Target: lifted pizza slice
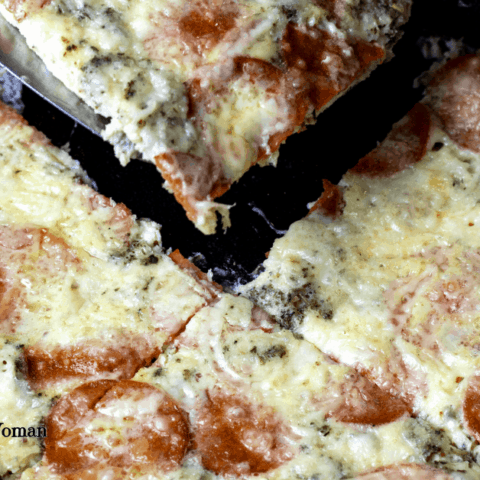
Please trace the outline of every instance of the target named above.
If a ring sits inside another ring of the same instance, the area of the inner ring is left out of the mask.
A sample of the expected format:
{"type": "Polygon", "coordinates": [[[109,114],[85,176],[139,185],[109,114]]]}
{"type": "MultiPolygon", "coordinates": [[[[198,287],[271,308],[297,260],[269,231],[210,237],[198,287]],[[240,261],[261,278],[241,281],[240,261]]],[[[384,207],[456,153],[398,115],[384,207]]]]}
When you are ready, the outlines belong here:
{"type": "Polygon", "coordinates": [[[221,213],[228,225],[228,206],[214,202],[255,163],[275,163],[281,143],[289,136],[313,121],[315,116],[392,54],[391,48],[399,36],[399,30],[410,14],[411,0],[266,0],[250,0],[239,2],[232,0],[151,0],[147,2],[125,2],[121,0],[50,0],[41,2],[3,0],[0,11],[26,38],[31,48],[39,54],[53,73],[99,113],[112,119],[102,135],[115,146],[116,153],[123,165],[140,152],[144,160],[154,163],[189,217],[203,233],[214,233],[216,225],[216,210],[221,213]]]}

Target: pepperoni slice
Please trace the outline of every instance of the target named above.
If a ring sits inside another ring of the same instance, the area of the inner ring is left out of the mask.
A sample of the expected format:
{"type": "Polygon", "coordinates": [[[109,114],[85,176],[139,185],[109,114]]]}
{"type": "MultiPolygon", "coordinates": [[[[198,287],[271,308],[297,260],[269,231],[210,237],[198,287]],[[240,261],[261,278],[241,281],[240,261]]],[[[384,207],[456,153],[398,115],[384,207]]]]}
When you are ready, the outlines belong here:
{"type": "Polygon", "coordinates": [[[360,374],[356,373],[343,386],[344,399],[340,407],[335,410],[332,415],[339,421],[347,423],[376,426],[392,422],[411,412],[411,408],[405,401],[398,397],[379,387],[367,378],[360,374]]]}
{"type": "Polygon", "coordinates": [[[464,420],[467,430],[474,436],[476,440],[480,442],[480,374],[470,379],[469,385],[466,392],[463,405],[463,410],[464,420]]]}
{"type": "Polygon", "coordinates": [[[337,185],[333,185],[329,180],[323,179],[323,185],[324,191],[320,197],[309,211],[310,214],[317,210],[325,216],[334,220],[338,218],[342,215],[345,204],[343,193],[337,185]]]}
{"type": "Polygon", "coordinates": [[[33,233],[33,228],[26,228],[16,229],[9,226],[0,226],[0,247],[10,250],[20,250],[30,246],[34,244],[33,233]]]}
{"type": "Polygon", "coordinates": [[[78,474],[83,479],[82,471],[90,472],[110,466],[126,470],[133,468],[140,470],[151,467],[163,472],[167,472],[178,467],[185,455],[190,441],[189,427],[185,414],[165,392],[148,384],[126,380],[122,381],[102,380],[82,385],[60,399],[51,411],[46,421],[48,435],[45,441],[45,458],[54,472],[61,474],[78,474]]]}
{"type": "Polygon", "coordinates": [[[300,70],[310,85],[309,93],[310,99],[316,110],[319,110],[328,104],[336,95],[350,86],[353,81],[364,73],[372,62],[384,59],[385,50],[375,43],[367,43],[360,39],[352,38],[345,40],[327,31],[312,27],[301,26],[291,22],[287,26],[281,45],[284,59],[289,70],[300,70]]]}
{"type": "Polygon", "coordinates": [[[17,323],[21,320],[20,307],[25,305],[24,285],[19,282],[26,271],[29,279],[35,281],[36,273],[45,273],[49,276],[57,275],[66,271],[70,265],[78,266],[80,262],[73,250],[68,246],[64,240],[52,234],[46,228],[20,227],[2,225],[0,229],[0,329],[14,333],[17,323]]]}
{"type": "Polygon", "coordinates": [[[133,224],[133,220],[131,212],[124,204],[120,203],[114,205],[114,202],[110,199],[98,193],[94,193],[88,197],[88,204],[91,210],[95,210],[101,208],[106,208],[110,210],[109,218],[104,222],[108,225],[111,226],[116,235],[123,240],[127,239],[133,224]]]}
{"type": "MultiPolygon", "coordinates": [[[[232,68],[219,79],[206,86],[198,79],[194,79],[186,85],[189,102],[189,117],[195,119],[200,123],[203,113],[210,113],[217,104],[217,98],[228,94],[228,85],[241,78],[252,84],[260,86],[268,95],[272,95],[275,101],[285,102],[287,107],[282,109],[281,122],[288,125],[284,130],[270,134],[268,142],[270,153],[275,152],[286,138],[293,133],[295,128],[303,123],[309,107],[308,96],[304,95],[306,88],[305,81],[298,71],[283,72],[280,68],[264,60],[245,56],[237,56],[232,59],[232,68]]],[[[258,147],[256,161],[261,161],[269,155],[264,147],[258,147]]]]}
{"type": "Polygon", "coordinates": [[[368,473],[355,477],[356,479],[360,480],[453,480],[452,476],[441,470],[429,466],[416,464],[406,464],[404,465],[400,465],[383,467],[373,472],[368,473]]]}
{"type": "Polygon", "coordinates": [[[12,287],[11,282],[5,269],[0,267],[0,322],[11,321],[19,303],[21,303],[20,296],[21,298],[21,293],[18,288],[12,287]]]}
{"type": "Polygon", "coordinates": [[[98,377],[118,379],[131,379],[139,369],[152,363],[159,353],[159,349],[150,344],[146,339],[132,338],[126,340],[122,339],[113,345],[92,341],[87,344],[70,345],[51,348],[35,345],[24,349],[25,369],[25,375],[32,389],[37,390],[63,382],[74,380],[80,380],[84,382],[97,379],[98,377]]]}
{"type": "Polygon", "coordinates": [[[255,406],[236,396],[232,396],[221,392],[209,393],[207,400],[199,412],[195,440],[197,448],[201,456],[203,466],[219,475],[254,475],[267,472],[278,467],[293,457],[293,453],[284,441],[285,433],[287,429],[274,414],[261,407],[255,406]]]}
{"type": "Polygon", "coordinates": [[[429,86],[429,98],[428,102],[442,122],[445,130],[459,146],[480,153],[480,58],[472,54],[449,61],[445,66],[438,71],[429,86]]]}
{"type": "Polygon", "coordinates": [[[401,121],[395,124],[385,140],[376,148],[371,152],[361,159],[358,163],[350,172],[360,175],[371,177],[389,177],[420,161],[426,153],[430,137],[432,123],[430,113],[427,107],[420,103],[415,105],[401,121]]]}
{"type": "Polygon", "coordinates": [[[217,45],[226,34],[235,27],[235,20],[239,13],[238,8],[232,1],[224,0],[196,0],[187,3],[188,7],[187,11],[181,17],[178,22],[181,40],[187,43],[199,56],[217,45]]]}

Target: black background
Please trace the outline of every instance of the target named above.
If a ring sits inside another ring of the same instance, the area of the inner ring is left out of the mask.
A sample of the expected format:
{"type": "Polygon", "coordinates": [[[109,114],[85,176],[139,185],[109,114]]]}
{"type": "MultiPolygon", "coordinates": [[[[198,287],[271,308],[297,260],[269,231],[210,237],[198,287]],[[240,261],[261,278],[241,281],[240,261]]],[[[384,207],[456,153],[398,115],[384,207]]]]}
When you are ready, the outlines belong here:
{"type": "Polygon", "coordinates": [[[398,121],[422,97],[423,87],[414,88],[414,80],[432,65],[434,58],[425,58],[422,52],[430,37],[440,37],[440,48],[446,50],[449,39],[463,40],[472,52],[480,47],[480,0],[415,0],[410,21],[404,28],[405,33],[394,49],[395,58],[377,69],[367,80],[358,85],[321,115],[315,125],[289,138],[281,148],[278,167],[253,168],[219,200],[223,203],[235,205],[231,210],[232,227],[225,233],[219,227],[217,235],[204,236],[187,220],[182,208],[162,186],[163,181],[153,165],[134,160],[125,168],[120,166],[109,144],[74,122],[25,87],[22,96],[25,106],[23,114],[29,123],[45,133],[55,145],[61,146],[69,142],[71,155],[80,162],[91,178],[96,182],[101,193],[127,205],[138,218],[150,218],[162,225],[163,247],[178,249],[187,257],[200,253],[195,262],[205,271],[212,268],[215,280],[226,286],[247,282],[252,277],[251,273],[264,260],[274,241],[293,222],[305,216],[308,203],[317,199],[322,192],[322,179],[326,178],[337,184],[342,174],[386,136],[394,122],[398,121]]]}

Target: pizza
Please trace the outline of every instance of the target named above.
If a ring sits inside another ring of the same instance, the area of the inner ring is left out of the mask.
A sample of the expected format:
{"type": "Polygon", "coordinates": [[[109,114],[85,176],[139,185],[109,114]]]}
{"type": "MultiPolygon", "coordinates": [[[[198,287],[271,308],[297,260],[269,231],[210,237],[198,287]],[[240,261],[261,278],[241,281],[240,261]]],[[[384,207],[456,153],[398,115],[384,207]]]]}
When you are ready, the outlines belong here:
{"type": "Polygon", "coordinates": [[[478,241],[475,232],[480,145],[473,112],[479,101],[480,59],[473,55],[449,61],[433,75],[425,99],[396,124],[387,139],[346,174],[339,187],[326,183],[325,193],[271,250],[261,275],[235,295],[226,292],[178,252],[163,252],[158,224],[135,218],[127,208],[97,193],[80,166],[8,107],[0,106],[0,335],[1,375],[0,476],[28,480],[149,479],[170,480],[241,479],[475,480],[480,476],[477,445],[480,439],[477,311],[478,241]]]}
{"type": "Polygon", "coordinates": [[[255,163],[263,165],[276,162],[279,147],[288,136],[314,121],[315,116],[392,54],[391,49],[410,13],[411,0],[250,0],[242,2],[231,0],[152,0],[147,2],[46,0],[3,0],[0,5],[0,11],[26,38],[29,45],[45,62],[49,70],[97,112],[111,119],[102,136],[114,145],[116,154],[123,164],[138,155],[157,166],[165,180],[165,184],[184,208],[188,216],[203,233],[214,233],[216,225],[216,211],[223,216],[225,226],[229,225],[228,206],[214,202],[255,163]]]}
{"type": "MultiPolygon", "coordinates": [[[[448,61],[431,76],[425,98],[394,126],[387,138],[344,176],[338,186],[326,182],[324,195],[313,204],[307,217],[291,226],[287,234],[275,243],[264,265],[265,271],[240,291],[266,311],[283,327],[306,339],[340,364],[351,366],[379,387],[405,401],[416,420],[427,423],[449,437],[451,443],[470,456],[471,465],[478,463],[480,381],[478,348],[479,344],[479,244],[476,229],[480,223],[477,190],[480,162],[479,124],[480,58],[474,54],[448,61]]],[[[451,472],[469,471],[466,466],[455,467],[441,454],[433,453],[426,462],[451,472]]],[[[405,478],[386,474],[383,478],[405,478]]]]}

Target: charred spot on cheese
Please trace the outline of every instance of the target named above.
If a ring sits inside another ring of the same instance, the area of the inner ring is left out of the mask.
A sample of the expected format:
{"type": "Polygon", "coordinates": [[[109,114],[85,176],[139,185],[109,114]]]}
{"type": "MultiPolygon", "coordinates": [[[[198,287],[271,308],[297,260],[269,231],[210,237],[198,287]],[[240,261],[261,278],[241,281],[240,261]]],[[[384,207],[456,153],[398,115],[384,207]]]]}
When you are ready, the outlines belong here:
{"type": "Polygon", "coordinates": [[[52,470],[59,474],[92,474],[106,468],[116,468],[119,473],[131,470],[147,472],[150,470],[166,472],[176,469],[186,454],[190,439],[189,425],[185,414],[165,392],[148,384],[131,381],[103,380],[82,385],[60,399],[47,417],[46,423],[49,434],[46,439],[45,459],[52,470]]]}
{"type": "Polygon", "coordinates": [[[220,391],[209,393],[205,402],[198,415],[195,437],[197,448],[201,456],[203,466],[219,475],[256,475],[268,472],[278,467],[293,457],[293,453],[286,440],[288,436],[288,429],[274,414],[263,407],[255,405],[238,396],[230,395],[220,391]]]}

